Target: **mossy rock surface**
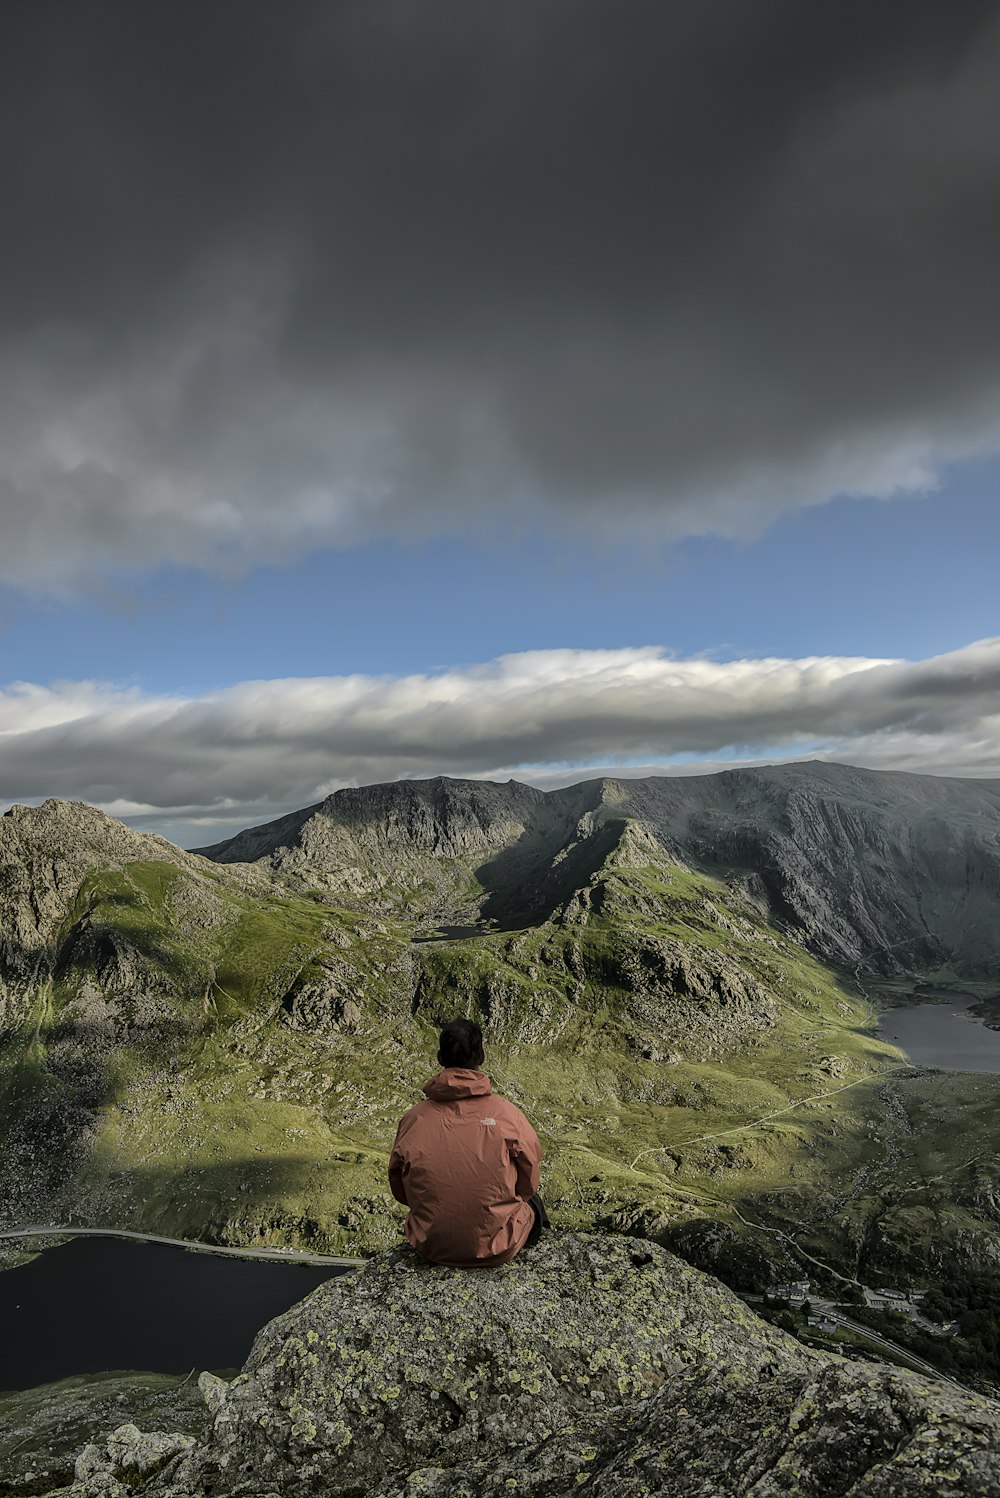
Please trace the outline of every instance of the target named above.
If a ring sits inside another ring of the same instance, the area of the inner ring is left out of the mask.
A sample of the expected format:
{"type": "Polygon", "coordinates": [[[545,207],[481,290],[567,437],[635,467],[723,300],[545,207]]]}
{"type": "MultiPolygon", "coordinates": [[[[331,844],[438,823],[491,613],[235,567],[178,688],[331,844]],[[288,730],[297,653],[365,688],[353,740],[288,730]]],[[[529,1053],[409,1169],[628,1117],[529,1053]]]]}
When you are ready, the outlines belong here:
{"type": "Polygon", "coordinates": [[[553,1498],[583,1489],[609,1498],[813,1495],[817,1498],[962,1494],[982,1498],[1000,1494],[1000,1407],[947,1386],[811,1351],[759,1319],[725,1287],[654,1245],[624,1238],[555,1233],[502,1269],[474,1272],[427,1267],[407,1250],[383,1255],[355,1274],[330,1281],[261,1331],[243,1372],[228,1385],[208,1376],[202,1385],[215,1422],[209,1435],[148,1479],[114,1471],[113,1445],[102,1469],[92,1449],[72,1491],[79,1498],[101,1498],[133,1491],[183,1498],[209,1494],[331,1498],[452,1498],[527,1494],[553,1498]]]}

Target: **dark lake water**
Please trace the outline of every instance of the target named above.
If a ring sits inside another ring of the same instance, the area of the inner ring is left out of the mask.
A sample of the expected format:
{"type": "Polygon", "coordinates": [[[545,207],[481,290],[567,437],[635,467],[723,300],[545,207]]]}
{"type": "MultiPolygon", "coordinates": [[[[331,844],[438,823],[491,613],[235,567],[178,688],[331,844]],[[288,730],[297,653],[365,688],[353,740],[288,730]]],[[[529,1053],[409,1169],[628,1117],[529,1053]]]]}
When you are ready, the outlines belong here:
{"type": "Polygon", "coordinates": [[[436,927],[433,933],[414,937],[414,942],[437,942],[471,938],[487,934],[488,928],[480,926],[468,926],[455,925],[436,927]]]}
{"type": "Polygon", "coordinates": [[[949,1070],[1000,1074],[1000,1032],[987,1028],[982,1021],[967,1012],[976,1000],[968,999],[953,1004],[927,1003],[893,1009],[881,1016],[880,1031],[882,1037],[903,1050],[915,1063],[949,1070]]]}
{"type": "Polygon", "coordinates": [[[136,1370],[184,1374],[192,1370],[231,1368],[242,1364],[260,1327],[338,1272],[328,1268],[219,1256],[135,1241],[80,1237],[48,1250],[28,1264],[0,1273],[0,1390],[21,1389],[76,1374],[113,1370],[136,1370]]]}

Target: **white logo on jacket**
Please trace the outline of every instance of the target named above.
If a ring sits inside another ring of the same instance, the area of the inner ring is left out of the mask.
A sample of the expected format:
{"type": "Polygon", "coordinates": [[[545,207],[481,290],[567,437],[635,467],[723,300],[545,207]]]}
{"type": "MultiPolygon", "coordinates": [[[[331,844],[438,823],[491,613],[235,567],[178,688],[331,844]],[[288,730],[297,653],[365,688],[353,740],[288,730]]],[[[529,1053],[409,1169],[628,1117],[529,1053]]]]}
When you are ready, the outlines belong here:
{"type": "Polygon", "coordinates": [[[496,1119],[491,1117],[483,1117],[480,1121],[483,1126],[495,1126],[496,1122],[496,1119]]]}

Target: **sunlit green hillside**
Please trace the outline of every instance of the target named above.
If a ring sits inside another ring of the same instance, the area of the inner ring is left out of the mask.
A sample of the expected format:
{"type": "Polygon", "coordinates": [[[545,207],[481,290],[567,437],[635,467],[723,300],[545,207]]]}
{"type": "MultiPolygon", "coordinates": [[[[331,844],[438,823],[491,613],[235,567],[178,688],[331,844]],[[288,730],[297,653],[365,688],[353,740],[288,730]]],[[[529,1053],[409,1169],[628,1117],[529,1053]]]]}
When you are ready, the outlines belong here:
{"type": "MultiPolygon", "coordinates": [[[[640,824],[603,815],[587,859],[577,850],[574,878],[546,884],[561,896],[537,923],[437,937],[424,912],[373,915],[320,894],[178,853],[151,839],[108,843],[95,823],[73,866],[80,876],[47,886],[47,924],[23,917],[22,961],[8,948],[0,1077],[1,1199],[7,1224],[74,1222],[142,1228],[232,1243],[293,1244],[360,1254],[394,1240],[402,1214],[387,1192],[385,1167],[397,1120],[434,1068],[437,1024],[459,1013],[482,1019],[492,1079],[534,1119],[545,1148],[543,1189],[557,1223],[609,1225],[663,1236],[693,1256],[753,1280],[773,1265],[828,1265],[832,1273],[914,1272],[947,1254],[989,1263],[999,1250],[995,1142],[1000,1135],[998,1079],[919,1074],[876,1035],[871,993],[853,973],[837,973],[776,924],[744,881],[710,877],[672,858],[640,824]]],[[[476,885],[476,858],[468,858],[463,885],[476,885]]],[[[452,858],[449,879],[460,884],[461,859],[452,858]]]]}

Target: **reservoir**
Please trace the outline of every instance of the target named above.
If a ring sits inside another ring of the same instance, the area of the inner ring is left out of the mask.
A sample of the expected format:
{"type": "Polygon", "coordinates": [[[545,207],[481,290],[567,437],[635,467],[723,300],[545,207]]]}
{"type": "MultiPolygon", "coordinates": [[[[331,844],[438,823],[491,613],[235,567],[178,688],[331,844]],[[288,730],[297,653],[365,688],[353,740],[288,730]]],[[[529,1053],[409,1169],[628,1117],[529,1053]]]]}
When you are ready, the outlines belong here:
{"type": "Polygon", "coordinates": [[[884,1039],[897,1046],[917,1065],[957,1071],[1000,1074],[1000,1033],[987,1027],[981,1020],[968,1012],[976,1001],[970,998],[956,1003],[925,1003],[892,1009],[880,1017],[880,1034],[884,1039]]]}
{"type": "Polygon", "coordinates": [[[213,1255],[139,1241],[80,1237],[45,1251],[31,1262],[0,1273],[0,1391],[22,1389],[77,1374],[114,1370],[136,1370],[178,1374],[239,1367],[248,1355],[257,1330],[342,1269],[213,1255]]]}

